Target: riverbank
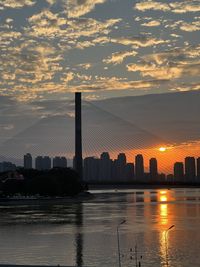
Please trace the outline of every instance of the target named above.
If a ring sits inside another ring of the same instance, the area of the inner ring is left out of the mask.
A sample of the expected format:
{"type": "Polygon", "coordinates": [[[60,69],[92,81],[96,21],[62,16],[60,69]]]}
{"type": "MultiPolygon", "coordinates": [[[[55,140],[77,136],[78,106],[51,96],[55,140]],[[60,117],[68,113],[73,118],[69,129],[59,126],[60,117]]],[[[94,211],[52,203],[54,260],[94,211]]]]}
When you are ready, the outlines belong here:
{"type": "Polygon", "coordinates": [[[111,190],[118,189],[142,189],[140,190],[145,189],[167,189],[188,188],[200,188],[200,184],[173,184],[175,185],[169,184],[156,184],[158,185],[152,184],[89,184],[88,186],[89,190],[104,190],[109,189],[107,190],[113,189],[111,190]]]}
{"type": "Polygon", "coordinates": [[[64,197],[33,197],[35,196],[29,197],[22,196],[12,197],[4,197],[0,198],[0,204],[20,204],[44,204],[48,203],[58,204],[62,202],[63,203],[77,203],[93,198],[93,194],[92,194],[88,192],[83,192],[81,193],[76,195],[72,197],[68,196],[64,197]]]}

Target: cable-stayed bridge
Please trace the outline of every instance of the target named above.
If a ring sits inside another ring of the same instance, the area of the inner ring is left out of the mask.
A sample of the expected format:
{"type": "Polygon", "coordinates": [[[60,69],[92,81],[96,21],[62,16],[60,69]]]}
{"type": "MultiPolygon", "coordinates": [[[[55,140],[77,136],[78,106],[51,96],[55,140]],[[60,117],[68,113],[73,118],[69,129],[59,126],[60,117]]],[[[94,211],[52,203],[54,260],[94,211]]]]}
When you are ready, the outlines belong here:
{"type": "MultiPolygon", "coordinates": [[[[174,144],[174,140],[170,135],[170,126],[166,125],[167,118],[166,111],[161,109],[158,113],[152,111],[148,104],[152,101],[141,104],[133,99],[132,104],[129,98],[125,98],[120,101],[116,99],[101,101],[87,101],[83,100],[82,104],[83,138],[83,157],[90,156],[97,156],[104,151],[108,151],[112,157],[116,156],[119,152],[125,151],[129,158],[134,157],[134,151],[141,151],[146,157],[150,157],[148,148],[154,148],[164,144],[169,146],[174,144]]],[[[4,155],[9,158],[22,158],[25,153],[30,152],[33,156],[40,155],[50,155],[48,156],[62,155],[72,159],[74,155],[75,148],[74,144],[75,140],[74,136],[75,132],[74,103],[74,99],[70,100],[62,100],[42,101],[28,105],[24,105],[18,113],[9,117],[9,124],[13,127],[6,136],[2,136],[0,140],[0,155],[4,155]]],[[[11,113],[11,110],[1,111],[3,117],[4,112],[11,113]]],[[[180,156],[184,157],[184,151],[181,151],[180,156]]],[[[178,133],[184,135],[183,130],[178,133]]]]}

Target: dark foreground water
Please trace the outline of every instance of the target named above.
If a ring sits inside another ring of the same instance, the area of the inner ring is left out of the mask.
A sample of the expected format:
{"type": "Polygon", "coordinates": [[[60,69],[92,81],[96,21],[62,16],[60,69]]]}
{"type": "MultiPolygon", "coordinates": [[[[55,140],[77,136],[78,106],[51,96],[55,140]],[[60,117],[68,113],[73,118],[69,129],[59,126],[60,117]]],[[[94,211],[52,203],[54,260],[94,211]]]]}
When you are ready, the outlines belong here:
{"type": "Polygon", "coordinates": [[[118,267],[117,240],[116,227],[124,218],[127,222],[119,227],[119,234],[122,257],[122,267],[135,266],[135,254],[129,250],[137,245],[138,258],[142,255],[142,266],[147,267],[167,266],[166,259],[166,253],[168,253],[168,267],[200,267],[200,189],[178,189],[174,190],[148,190],[96,191],[94,200],[86,200],[81,203],[53,203],[37,205],[6,205],[0,204],[0,263],[25,264],[50,264],[109,267],[118,267]],[[176,226],[165,236],[165,230],[172,225],[176,226]]]}

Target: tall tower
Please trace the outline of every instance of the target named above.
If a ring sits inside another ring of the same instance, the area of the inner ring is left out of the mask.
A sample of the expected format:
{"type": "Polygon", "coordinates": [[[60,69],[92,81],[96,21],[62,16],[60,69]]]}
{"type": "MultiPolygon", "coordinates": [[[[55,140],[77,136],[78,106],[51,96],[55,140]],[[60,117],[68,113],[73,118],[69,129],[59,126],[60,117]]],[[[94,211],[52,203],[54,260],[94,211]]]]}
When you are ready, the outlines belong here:
{"type": "Polygon", "coordinates": [[[141,154],[137,154],[139,155],[136,155],[135,160],[135,172],[136,180],[140,181],[143,180],[144,176],[144,167],[143,156],[141,154]]]}
{"type": "Polygon", "coordinates": [[[26,153],[28,154],[24,155],[24,168],[27,169],[32,169],[32,157],[30,153],[26,153]]]}
{"type": "Polygon", "coordinates": [[[174,165],[174,178],[175,182],[180,182],[182,181],[183,183],[184,173],[184,164],[181,162],[176,162],[174,165]]]}
{"type": "Polygon", "coordinates": [[[149,161],[149,168],[150,176],[151,180],[157,180],[158,175],[158,171],[157,160],[156,158],[151,158],[149,161]]]}
{"type": "Polygon", "coordinates": [[[81,106],[81,94],[82,93],[78,92],[76,93],[75,94],[75,169],[78,173],[81,181],[83,177],[82,172],[83,174],[82,150],[82,125],[81,106]]]}
{"type": "Polygon", "coordinates": [[[186,182],[195,182],[195,177],[196,173],[195,166],[195,158],[193,157],[186,157],[185,160],[185,176],[186,182]]]}
{"type": "Polygon", "coordinates": [[[199,183],[200,179],[200,157],[198,157],[197,160],[197,180],[199,183]]]}

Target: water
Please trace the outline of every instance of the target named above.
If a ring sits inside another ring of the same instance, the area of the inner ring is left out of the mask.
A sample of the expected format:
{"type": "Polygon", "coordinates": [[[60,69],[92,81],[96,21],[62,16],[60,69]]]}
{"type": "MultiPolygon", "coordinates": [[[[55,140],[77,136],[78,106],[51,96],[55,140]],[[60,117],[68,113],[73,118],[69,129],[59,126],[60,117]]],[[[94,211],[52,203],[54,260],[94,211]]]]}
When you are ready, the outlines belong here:
{"type": "Polygon", "coordinates": [[[23,205],[14,206],[0,204],[0,263],[15,264],[53,264],[57,265],[118,267],[117,240],[116,227],[124,218],[127,222],[119,227],[119,234],[122,257],[121,262],[122,267],[135,266],[135,254],[129,250],[137,245],[138,258],[142,255],[142,266],[166,267],[166,252],[168,252],[168,267],[199,267],[200,257],[200,231],[199,227],[200,217],[200,189],[178,189],[174,190],[125,190],[95,191],[95,198],[78,203],[66,203],[23,205]],[[165,240],[165,231],[172,225],[176,226],[168,232],[165,240]]]}

